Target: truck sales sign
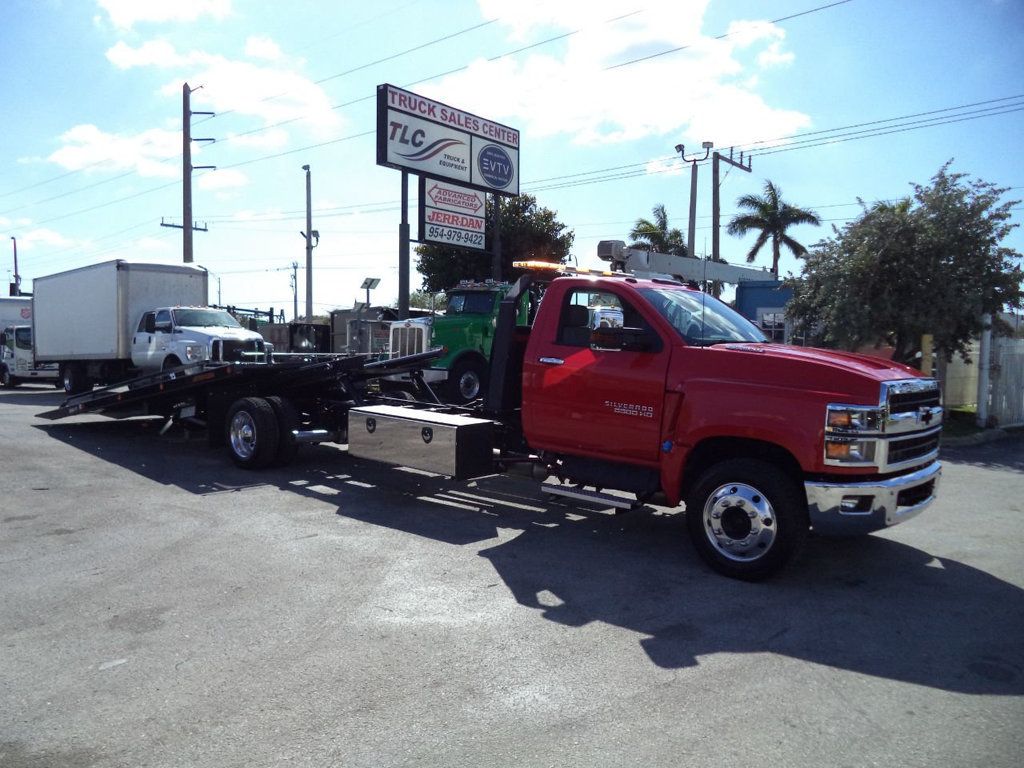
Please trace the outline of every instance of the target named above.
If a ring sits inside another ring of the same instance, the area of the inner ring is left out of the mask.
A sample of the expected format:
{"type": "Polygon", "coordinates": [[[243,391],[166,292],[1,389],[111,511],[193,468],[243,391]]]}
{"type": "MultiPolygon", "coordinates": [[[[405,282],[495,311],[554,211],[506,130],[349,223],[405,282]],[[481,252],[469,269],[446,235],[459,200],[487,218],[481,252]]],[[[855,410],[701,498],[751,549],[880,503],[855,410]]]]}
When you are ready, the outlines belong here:
{"type": "Polygon", "coordinates": [[[487,192],[506,195],[519,195],[519,131],[384,83],[377,89],[377,164],[453,181],[487,192]]]}
{"type": "Polygon", "coordinates": [[[421,175],[419,179],[419,240],[478,250],[485,250],[485,210],[486,194],[479,190],[434,179],[421,175]]]}

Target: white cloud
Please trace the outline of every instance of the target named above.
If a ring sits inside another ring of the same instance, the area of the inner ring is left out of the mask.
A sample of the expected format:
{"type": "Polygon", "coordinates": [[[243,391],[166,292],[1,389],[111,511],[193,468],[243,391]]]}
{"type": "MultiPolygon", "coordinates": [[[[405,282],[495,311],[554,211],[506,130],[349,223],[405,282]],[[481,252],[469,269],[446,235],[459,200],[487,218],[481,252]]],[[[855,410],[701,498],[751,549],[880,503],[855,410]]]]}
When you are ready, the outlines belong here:
{"type": "Polygon", "coordinates": [[[255,133],[246,135],[229,133],[227,137],[235,147],[243,147],[257,149],[280,149],[288,144],[288,134],[283,128],[273,128],[255,133]]]}
{"type": "Polygon", "coordinates": [[[245,54],[251,58],[255,58],[264,59],[272,61],[281,60],[282,54],[280,47],[271,38],[253,36],[246,39],[245,54]]]}
{"type": "Polygon", "coordinates": [[[19,234],[17,238],[18,248],[26,250],[32,250],[34,246],[44,246],[50,248],[63,248],[75,245],[74,241],[55,231],[45,228],[36,228],[19,234]]]}
{"type": "Polygon", "coordinates": [[[179,55],[171,44],[162,40],[154,40],[145,43],[137,48],[133,48],[121,40],[106,52],[106,58],[118,68],[124,70],[135,67],[152,66],[163,68],[175,66],[181,66],[187,63],[187,59],[179,55]]]}
{"type": "Polygon", "coordinates": [[[69,170],[133,170],[143,177],[173,178],[180,175],[181,133],[158,129],[153,129],[134,135],[122,135],[107,133],[90,124],[83,124],[74,127],[60,136],[63,146],[48,157],[49,161],[69,170]]]}
{"type": "Polygon", "coordinates": [[[231,0],[97,0],[99,6],[106,11],[112,23],[118,28],[129,29],[139,22],[192,22],[203,16],[209,16],[219,20],[231,15],[231,0]]]}
{"type": "Polygon", "coordinates": [[[165,239],[154,237],[144,237],[137,239],[132,245],[131,252],[144,252],[151,256],[155,254],[172,255],[177,256],[179,250],[179,246],[165,239]]]}
{"type": "Polygon", "coordinates": [[[792,52],[783,52],[778,42],[774,42],[758,55],[757,62],[762,68],[791,64],[794,60],[795,56],[792,52]]]}
{"type": "Polygon", "coordinates": [[[785,31],[767,21],[736,20],[730,23],[727,33],[729,42],[738,47],[744,48],[763,40],[779,40],[785,38],[785,31]]]}
{"type": "Polygon", "coordinates": [[[249,177],[240,171],[232,169],[226,169],[204,173],[196,178],[196,186],[201,190],[212,191],[238,188],[249,185],[249,177]]]}
{"type": "Polygon", "coordinates": [[[510,5],[496,0],[479,0],[484,18],[499,18],[517,35],[539,40],[553,33],[580,30],[565,39],[564,50],[553,55],[549,47],[517,57],[474,61],[467,69],[421,89],[425,95],[508,124],[536,137],[568,135],[578,144],[616,143],[660,135],[687,142],[711,139],[719,146],[793,133],[811,122],[806,115],[768,105],[753,89],[759,69],[793,60],[782,47],[785,31],[765,21],[733,22],[723,40],[712,37],[720,30],[702,30],[705,1],[656,0],[639,13],[624,13],[621,5],[610,0],[551,2],[531,0],[510,5]],[[767,46],[760,61],[750,61],[750,53],[756,58],[759,46],[767,46]]]}
{"type": "MultiPolygon", "coordinates": [[[[299,121],[314,131],[326,133],[336,132],[344,125],[340,114],[333,109],[323,89],[286,65],[268,66],[199,51],[182,53],[165,41],[149,41],[136,48],[121,41],[107,51],[107,58],[118,68],[151,67],[180,70],[174,79],[160,90],[166,95],[176,97],[181,93],[181,79],[204,86],[192,94],[192,108],[224,113],[228,111],[258,118],[266,125],[299,121]]],[[[286,142],[288,134],[278,131],[267,137],[255,134],[250,146],[280,146],[286,142]]],[[[274,51],[281,52],[274,42],[266,38],[260,38],[257,43],[246,46],[250,55],[268,56],[274,51]]]]}
{"type": "Polygon", "coordinates": [[[683,167],[680,159],[655,159],[648,162],[645,167],[646,174],[661,174],[673,176],[682,175],[683,167]]]}

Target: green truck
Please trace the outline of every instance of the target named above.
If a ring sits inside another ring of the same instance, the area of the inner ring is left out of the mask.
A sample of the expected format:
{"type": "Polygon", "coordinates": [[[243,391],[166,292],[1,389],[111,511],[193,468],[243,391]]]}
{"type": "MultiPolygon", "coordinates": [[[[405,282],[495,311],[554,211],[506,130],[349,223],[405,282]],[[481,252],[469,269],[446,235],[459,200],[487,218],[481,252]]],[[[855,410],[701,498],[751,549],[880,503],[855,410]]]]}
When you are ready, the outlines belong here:
{"type": "MultiPolygon", "coordinates": [[[[432,362],[430,370],[423,372],[426,379],[433,383],[444,382],[442,393],[449,402],[464,404],[483,396],[486,392],[490,357],[500,301],[510,289],[510,284],[488,280],[483,282],[462,281],[447,292],[447,308],[445,314],[433,319],[428,348],[442,347],[445,351],[442,357],[432,362]]],[[[530,305],[529,296],[523,295],[517,325],[527,325],[533,320],[529,315],[529,307],[537,304],[536,300],[530,305]]]]}

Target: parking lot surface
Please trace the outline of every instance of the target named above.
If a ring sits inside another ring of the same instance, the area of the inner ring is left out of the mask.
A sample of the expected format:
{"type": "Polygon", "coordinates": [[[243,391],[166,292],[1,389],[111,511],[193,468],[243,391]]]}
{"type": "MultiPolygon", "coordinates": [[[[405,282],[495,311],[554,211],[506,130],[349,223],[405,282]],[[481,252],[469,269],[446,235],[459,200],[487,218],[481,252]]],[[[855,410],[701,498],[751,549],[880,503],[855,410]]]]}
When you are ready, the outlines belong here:
{"type": "Polygon", "coordinates": [[[986,445],[945,450],[940,501],[912,522],[869,537],[847,540],[811,539],[803,557],[779,577],[759,585],[729,581],[704,568],[687,540],[681,512],[650,507],[626,514],[553,502],[525,477],[497,476],[464,483],[350,459],[338,446],[305,447],[293,466],[254,473],[238,469],[201,437],[145,419],[117,421],[92,416],[48,423],[35,415],[62,402],[53,388],[27,386],[0,393],[4,477],[0,529],[0,765],[5,768],[151,766],[795,766],[1018,766],[1024,750],[1024,564],[1020,534],[1024,503],[1024,440],[1019,436],[986,445]]]}

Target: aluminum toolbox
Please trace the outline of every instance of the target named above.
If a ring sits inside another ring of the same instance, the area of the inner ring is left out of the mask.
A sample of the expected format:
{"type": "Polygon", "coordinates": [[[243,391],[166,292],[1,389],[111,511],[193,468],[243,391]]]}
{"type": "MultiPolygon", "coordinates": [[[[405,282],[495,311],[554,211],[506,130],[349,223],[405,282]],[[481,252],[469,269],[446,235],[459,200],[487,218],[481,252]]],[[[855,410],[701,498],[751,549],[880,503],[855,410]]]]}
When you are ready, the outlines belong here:
{"type": "Polygon", "coordinates": [[[406,407],[381,405],[352,408],[348,415],[349,452],[352,456],[404,466],[462,479],[492,474],[494,470],[492,457],[493,423],[488,420],[406,407]]]}

